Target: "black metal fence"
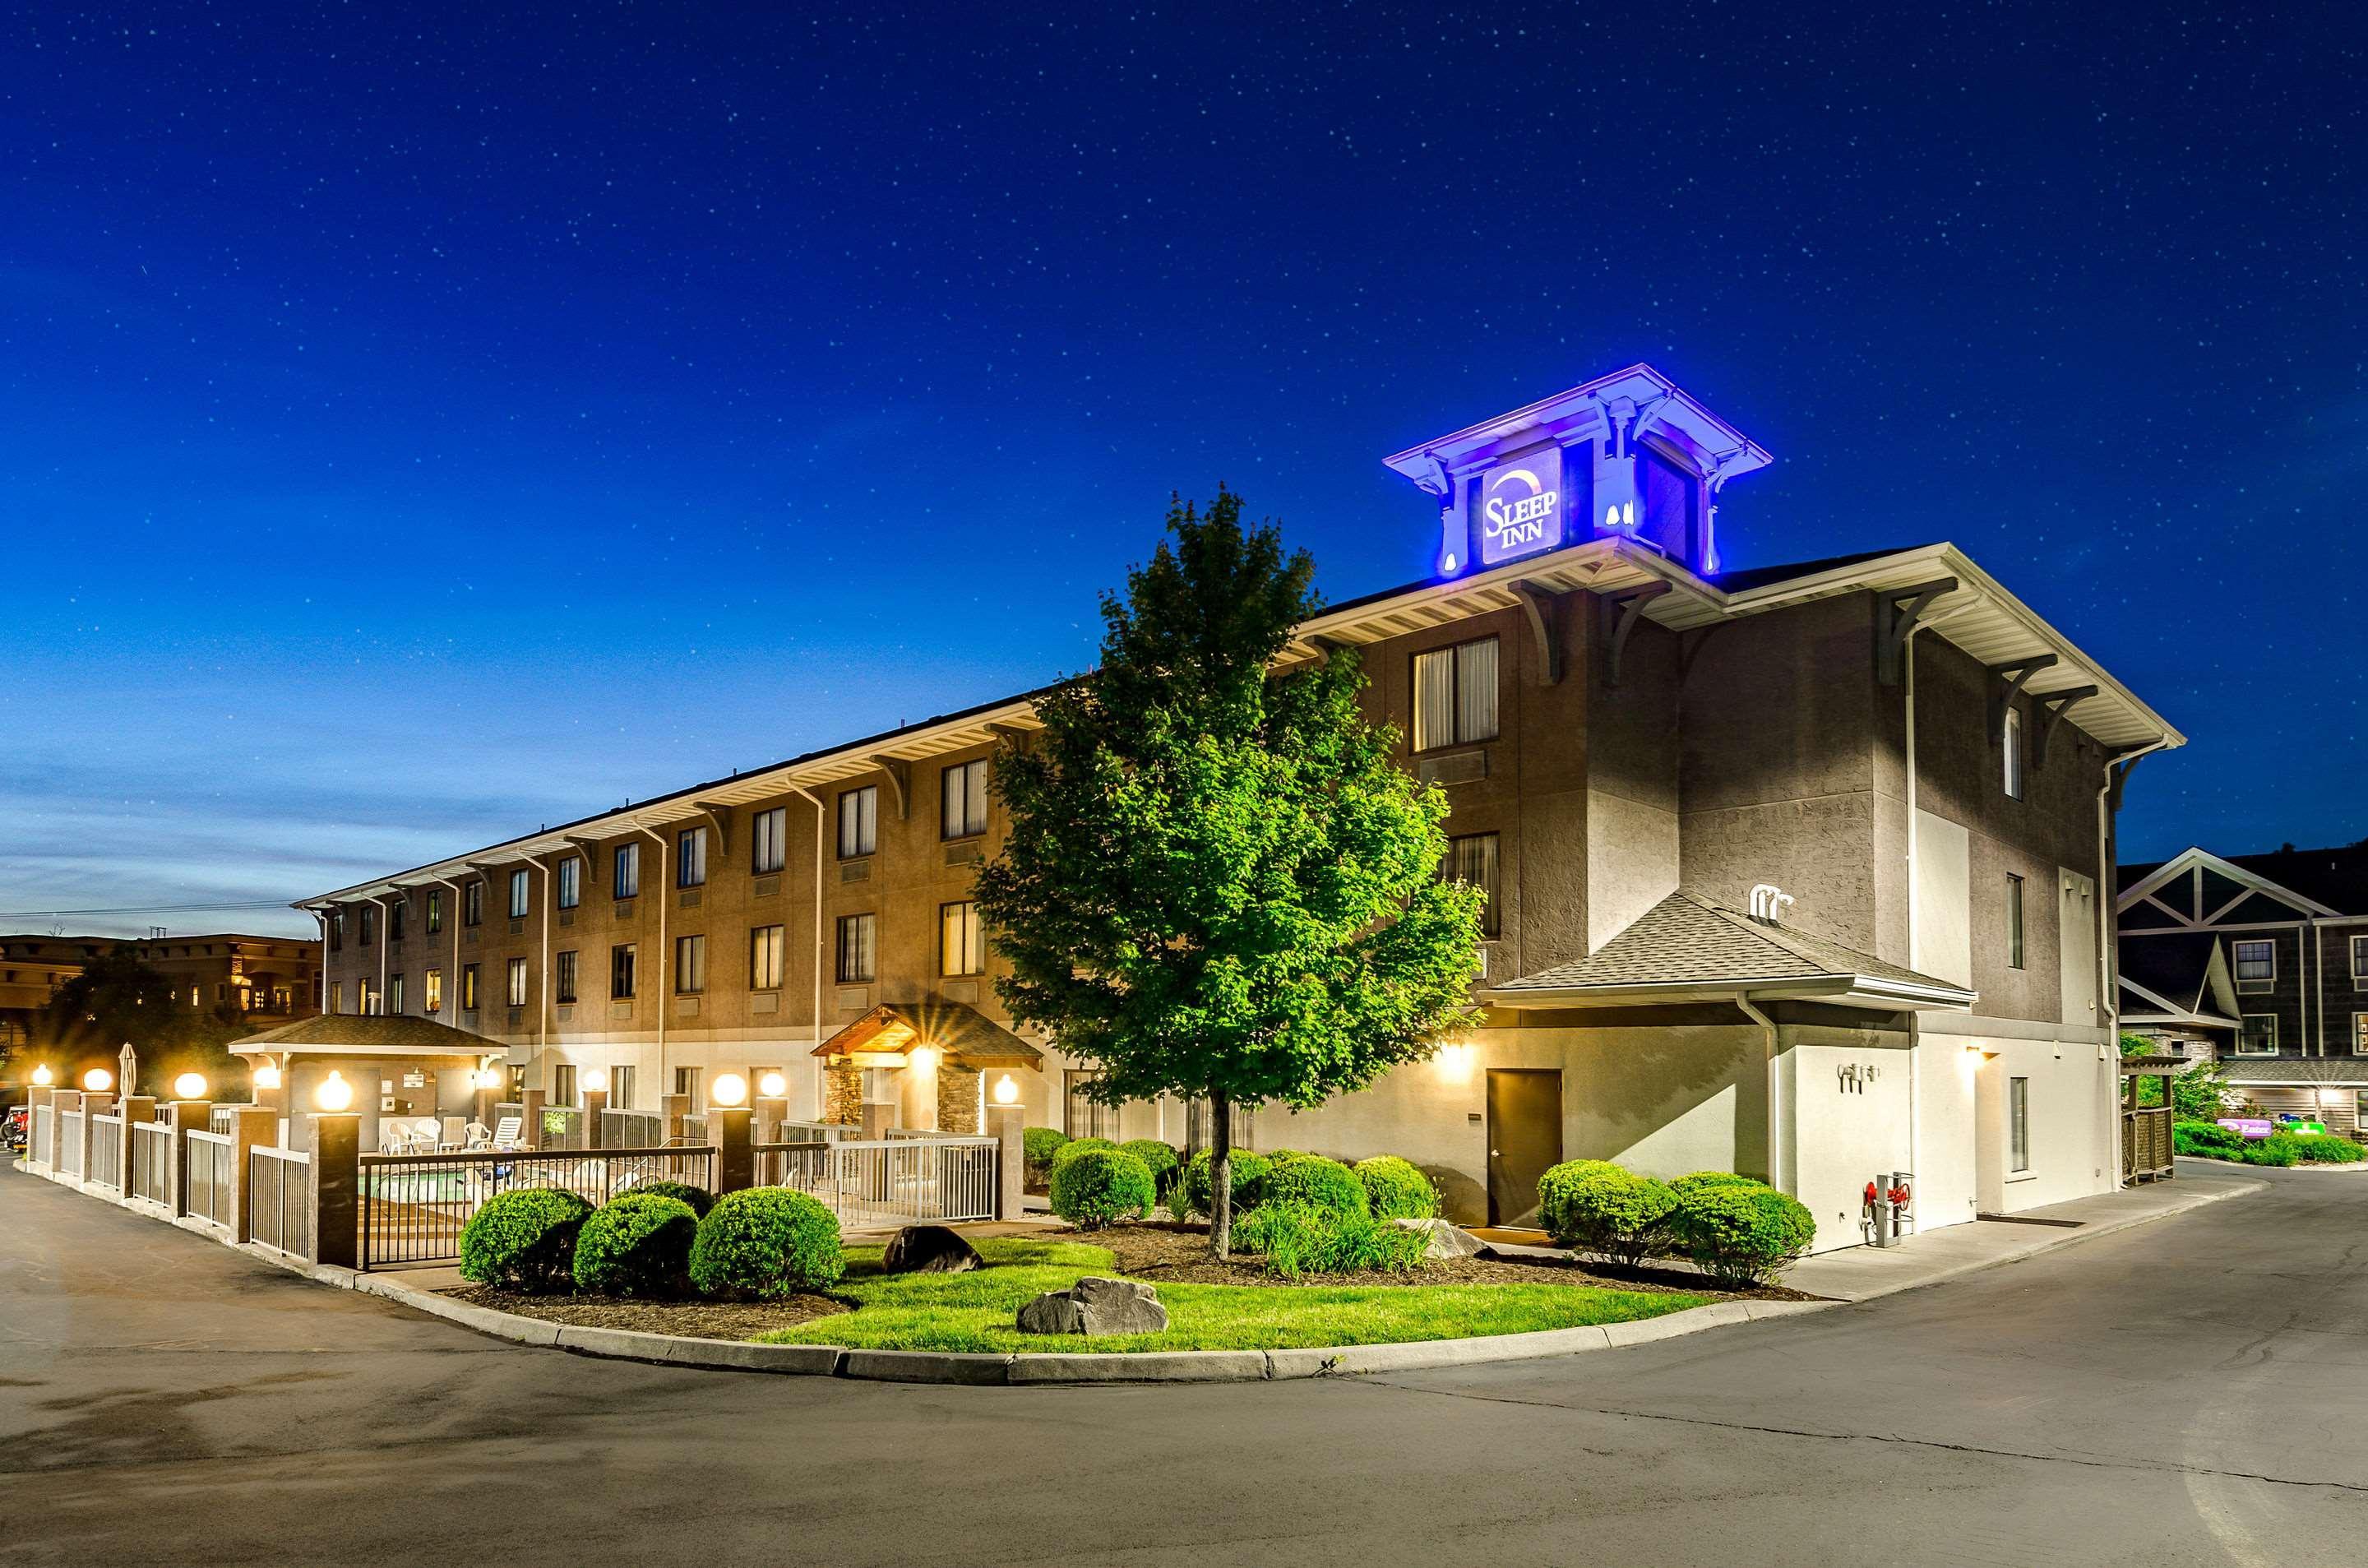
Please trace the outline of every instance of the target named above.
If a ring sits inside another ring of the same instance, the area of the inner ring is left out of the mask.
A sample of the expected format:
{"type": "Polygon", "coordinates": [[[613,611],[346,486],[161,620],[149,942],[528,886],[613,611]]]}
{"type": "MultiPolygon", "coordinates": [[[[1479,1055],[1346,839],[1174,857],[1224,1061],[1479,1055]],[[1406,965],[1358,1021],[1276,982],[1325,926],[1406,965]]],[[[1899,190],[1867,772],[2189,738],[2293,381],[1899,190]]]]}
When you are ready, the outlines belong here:
{"type": "Polygon", "coordinates": [[[716,1152],[707,1147],[604,1151],[559,1150],[452,1153],[402,1155],[362,1154],[359,1158],[359,1257],[362,1269],[457,1261],[461,1233],[479,1208],[498,1192],[522,1188],[561,1188],[575,1192],[596,1206],[636,1186],[663,1179],[713,1188],[716,1152]]]}

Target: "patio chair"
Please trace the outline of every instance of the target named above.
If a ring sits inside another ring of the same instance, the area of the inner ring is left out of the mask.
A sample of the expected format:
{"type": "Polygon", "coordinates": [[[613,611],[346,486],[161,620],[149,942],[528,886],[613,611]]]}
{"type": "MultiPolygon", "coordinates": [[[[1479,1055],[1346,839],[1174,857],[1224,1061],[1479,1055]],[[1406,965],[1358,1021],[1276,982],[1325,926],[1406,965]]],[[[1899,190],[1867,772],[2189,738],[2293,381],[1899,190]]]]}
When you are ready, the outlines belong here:
{"type": "Polygon", "coordinates": [[[515,1150],[522,1147],[522,1117],[508,1116],[499,1119],[490,1136],[490,1146],[501,1150],[515,1150]]]}

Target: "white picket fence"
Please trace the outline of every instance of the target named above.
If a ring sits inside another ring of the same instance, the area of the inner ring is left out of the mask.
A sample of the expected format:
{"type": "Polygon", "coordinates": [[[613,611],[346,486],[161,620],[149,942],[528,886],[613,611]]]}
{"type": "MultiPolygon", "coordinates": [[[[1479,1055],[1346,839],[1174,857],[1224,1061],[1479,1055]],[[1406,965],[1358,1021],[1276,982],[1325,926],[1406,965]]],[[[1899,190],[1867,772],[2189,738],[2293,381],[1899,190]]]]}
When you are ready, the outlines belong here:
{"type": "Polygon", "coordinates": [[[845,1232],[890,1230],[912,1222],[989,1220],[996,1216],[999,1159],[997,1140],[990,1136],[907,1135],[882,1140],[763,1144],[753,1149],[758,1185],[788,1187],[810,1194],[832,1209],[845,1232]]]}

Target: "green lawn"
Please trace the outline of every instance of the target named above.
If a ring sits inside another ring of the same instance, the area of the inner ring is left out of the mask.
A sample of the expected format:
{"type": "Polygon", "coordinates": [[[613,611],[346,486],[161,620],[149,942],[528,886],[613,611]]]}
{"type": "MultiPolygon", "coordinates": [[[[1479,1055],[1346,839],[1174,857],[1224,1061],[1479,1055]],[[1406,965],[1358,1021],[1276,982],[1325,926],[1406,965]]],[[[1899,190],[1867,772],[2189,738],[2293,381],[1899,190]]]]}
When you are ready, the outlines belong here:
{"type": "Polygon", "coordinates": [[[1072,1241],[1001,1236],[975,1243],[989,1267],[960,1275],[882,1275],[879,1247],[849,1248],[848,1276],[836,1292],[860,1303],[857,1311],[758,1335],[767,1342],[953,1352],[1081,1351],[1118,1353],[1188,1349],[1266,1349],[1416,1341],[1506,1334],[1642,1319],[1706,1303],[1705,1296],[1539,1284],[1337,1287],[1160,1285],[1158,1296],[1171,1316],[1171,1329],[1163,1335],[1095,1337],[1020,1335],[1012,1327],[1017,1308],[1038,1294],[1067,1287],[1084,1274],[1114,1274],[1112,1255],[1104,1248],[1072,1241]]]}

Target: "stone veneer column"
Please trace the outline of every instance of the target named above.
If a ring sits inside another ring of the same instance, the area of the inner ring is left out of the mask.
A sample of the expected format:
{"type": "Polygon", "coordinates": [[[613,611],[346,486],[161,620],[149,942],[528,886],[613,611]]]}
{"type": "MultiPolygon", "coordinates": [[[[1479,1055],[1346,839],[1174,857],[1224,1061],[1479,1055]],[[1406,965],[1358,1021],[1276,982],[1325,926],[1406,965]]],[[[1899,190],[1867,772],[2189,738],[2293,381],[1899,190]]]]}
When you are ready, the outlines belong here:
{"type": "Polygon", "coordinates": [[[980,1074],[976,1070],[950,1066],[940,1062],[936,1074],[936,1130],[947,1134],[973,1135],[979,1131],[980,1074]]]}
{"type": "Polygon", "coordinates": [[[832,1058],[825,1069],[825,1100],[824,1120],[834,1125],[860,1127],[863,1122],[862,1070],[847,1058],[832,1058]]]}

